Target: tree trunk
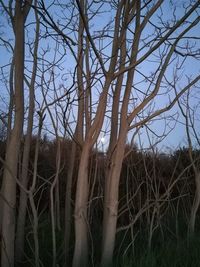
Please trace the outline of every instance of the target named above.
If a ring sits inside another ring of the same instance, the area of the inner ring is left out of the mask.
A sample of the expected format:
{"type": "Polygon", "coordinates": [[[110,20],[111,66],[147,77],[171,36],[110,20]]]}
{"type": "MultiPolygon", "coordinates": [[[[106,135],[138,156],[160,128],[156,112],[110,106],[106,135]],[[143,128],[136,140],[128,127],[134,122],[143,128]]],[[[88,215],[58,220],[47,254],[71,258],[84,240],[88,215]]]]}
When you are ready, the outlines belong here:
{"type": "Polygon", "coordinates": [[[56,265],[57,260],[56,255],[57,257],[56,237],[56,219],[58,215],[55,211],[56,211],[56,200],[54,196],[56,193],[56,185],[58,184],[59,178],[60,169],[61,157],[61,146],[60,141],[61,140],[57,139],[57,143],[56,162],[56,172],[54,180],[51,185],[50,192],[51,213],[51,217],[52,235],[52,240],[53,256],[53,260],[52,267],[55,267],[56,265]]]}
{"type": "MultiPolygon", "coordinates": [[[[28,197],[26,192],[21,188],[20,187],[20,192],[19,209],[17,221],[16,242],[15,240],[16,248],[16,261],[18,262],[22,260],[24,251],[24,241],[25,227],[26,215],[27,201],[28,197]]],[[[25,141],[22,164],[22,171],[21,182],[26,189],[28,185],[28,180],[29,154],[30,150],[32,133],[33,117],[33,113],[34,107],[31,105],[35,106],[31,103],[29,108],[30,108],[29,112],[31,113],[31,117],[29,116],[28,128],[27,133],[25,140],[25,141]]]]}
{"type": "MultiPolygon", "coordinates": [[[[14,101],[14,86],[13,82],[14,70],[14,55],[13,53],[13,57],[10,69],[9,85],[10,93],[9,97],[10,97],[9,103],[8,116],[7,130],[6,145],[6,151],[8,151],[12,126],[13,111],[14,101]]],[[[1,232],[1,228],[2,224],[3,212],[2,214],[3,208],[3,203],[4,201],[1,196],[0,199],[0,234],[1,232]]]]}
{"type": "Polygon", "coordinates": [[[105,180],[109,179],[109,183],[105,192],[105,198],[107,202],[106,204],[105,202],[104,213],[103,235],[102,240],[102,250],[101,265],[102,267],[106,266],[112,266],[112,261],[114,249],[117,223],[118,209],[118,204],[119,186],[120,176],[122,165],[124,154],[126,138],[127,131],[126,127],[122,127],[121,133],[119,137],[113,157],[113,161],[111,163],[109,175],[111,177],[106,177],[105,180]]]}
{"type": "Polygon", "coordinates": [[[24,47],[25,43],[24,36],[24,27],[27,16],[29,12],[32,1],[29,0],[24,3],[21,1],[16,1],[15,5],[14,16],[10,14],[15,35],[15,39],[14,62],[15,66],[14,71],[14,115],[13,130],[11,131],[8,144],[6,148],[6,157],[1,192],[4,200],[2,204],[2,209],[1,242],[1,266],[8,267],[14,267],[14,250],[15,228],[15,217],[16,195],[16,185],[17,173],[18,161],[21,139],[23,131],[24,109],[24,53],[25,49],[24,47]]]}
{"type": "Polygon", "coordinates": [[[15,226],[15,216],[16,194],[16,184],[18,159],[19,152],[22,133],[23,129],[24,107],[23,77],[24,73],[24,18],[21,11],[17,10],[15,21],[15,39],[16,37],[15,46],[15,108],[14,127],[11,133],[9,142],[6,153],[6,165],[4,171],[2,190],[2,193],[6,201],[3,202],[3,206],[2,210],[3,214],[2,225],[2,234],[1,261],[1,266],[7,267],[14,266],[14,248],[15,226]]]}
{"type": "Polygon", "coordinates": [[[71,226],[71,195],[72,183],[74,167],[75,162],[76,148],[76,143],[74,142],[73,141],[72,146],[70,161],[67,178],[66,188],[65,207],[65,241],[64,239],[65,247],[65,252],[64,250],[65,256],[65,262],[68,266],[69,262],[69,256],[70,244],[71,226]]]}
{"type": "Polygon", "coordinates": [[[196,216],[200,203],[200,173],[196,173],[195,176],[195,183],[196,185],[195,194],[192,207],[191,212],[189,224],[189,234],[191,237],[194,233],[195,227],[196,216]]]}
{"type": "Polygon", "coordinates": [[[88,142],[84,144],[84,145],[80,161],[78,176],[76,190],[75,213],[74,218],[75,216],[75,246],[73,260],[73,267],[87,267],[88,259],[88,226],[87,215],[88,193],[88,167],[89,163],[90,143],[88,142]]]}
{"type": "MultiPolygon", "coordinates": [[[[37,69],[37,55],[39,40],[39,21],[37,13],[37,11],[35,11],[36,23],[36,28],[35,41],[33,59],[33,64],[31,81],[29,87],[29,106],[28,121],[27,132],[25,137],[25,141],[23,154],[22,165],[22,176],[21,174],[20,180],[25,189],[26,187],[27,189],[29,178],[28,174],[29,162],[29,158],[32,136],[33,121],[35,104],[34,102],[35,100],[35,87],[34,89],[37,69]]],[[[20,193],[19,208],[17,220],[17,227],[15,244],[16,250],[16,261],[18,262],[22,260],[24,251],[24,241],[25,229],[26,215],[27,201],[28,197],[26,192],[21,188],[20,189],[20,193]]]]}

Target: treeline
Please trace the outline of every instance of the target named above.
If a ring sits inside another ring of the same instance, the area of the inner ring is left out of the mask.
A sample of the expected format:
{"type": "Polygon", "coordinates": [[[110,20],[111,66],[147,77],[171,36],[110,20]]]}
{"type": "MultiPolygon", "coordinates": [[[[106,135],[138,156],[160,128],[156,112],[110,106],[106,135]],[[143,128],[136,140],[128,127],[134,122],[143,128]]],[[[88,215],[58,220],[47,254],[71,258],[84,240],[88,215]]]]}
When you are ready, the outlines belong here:
{"type": "MultiPolygon", "coordinates": [[[[119,209],[117,225],[117,239],[115,247],[115,254],[119,260],[125,252],[128,257],[132,257],[133,250],[140,254],[149,249],[165,242],[171,238],[187,238],[193,200],[195,193],[195,177],[190,158],[188,148],[180,148],[170,154],[160,153],[156,151],[140,151],[136,146],[126,145],[125,156],[122,167],[119,190],[119,209]],[[142,248],[138,249],[141,244],[142,239],[142,248]]],[[[44,266],[48,266],[52,260],[52,256],[48,254],[52,251],[51,211],[52,205],[50,200],[51,196],[51,188],[54,181],[57,170],[57,166],[56,162],[58,141],[49,139],[45,135],[40,141],[37,165],[37,181],[34,196],[35,206],[37,207],[38,221],[38,239],[44,266]],[[48,241],[44,242],[44,232],[48,241]]],[[[61,147],[61,161],[55,193],[54,208],[55,215],[56,238],[59,262],[63,266],[66,256],[64,235],[66,219],[70,221],[72,231],[70,235],[70,249],[68,257],[69,262],[72,261],[74,242],[74,209],[76,185],[80,153],[77,152],[73,176],[71,200],[71,218],[65,218],[65,201],[67,186],[67,181],[70,158],[72,146],[70,139],[60,139],[61,147]]],[[[95,149],[90,154],[89,174],[88,178],[89,186],[88,217],[88,226],[91,240],[90,247],[90,263],[98,264],[100,259],[99,248],[102,236],[98,234],[102,231],[104,201],[103,203],[103,192],[105,185],[105,172],[106,168],[109,164],[106,153],[95,149]]],[[[18,266],[26,266],[34,257],[33,238],[32,227],[33,219],[30,203],[27,205],[28,215],[26,219],[25,232],[26,239],[25,244],[25,260],[18,266]]],[[[36,148],[37,137],[32,137],[28,174],[29,180],[28,188],[30,187],[33,179],[34,171],[34,160],[36,148]]],[[[200,163],[200,150],[193,150],[192,155],[196,165],[200,163]]],[[[5,158],[5,154],[6,140],[0,141],[1,151],[1,158],[5,158]]],[[[17,194],[16,219],[18,215],[20,185],[18,184],[17,194]]],[[[1,162],[1,177],[0,181],[2,182],[2,175],[3,163],[1,162]]],[[[20,147],[23,152],[23,140],[20,147]]],[[[20,159],[18,169],[21,169],[21,163],[20,159]]],[[[20,180],[20,171],[17,178],[20,180]]]]}

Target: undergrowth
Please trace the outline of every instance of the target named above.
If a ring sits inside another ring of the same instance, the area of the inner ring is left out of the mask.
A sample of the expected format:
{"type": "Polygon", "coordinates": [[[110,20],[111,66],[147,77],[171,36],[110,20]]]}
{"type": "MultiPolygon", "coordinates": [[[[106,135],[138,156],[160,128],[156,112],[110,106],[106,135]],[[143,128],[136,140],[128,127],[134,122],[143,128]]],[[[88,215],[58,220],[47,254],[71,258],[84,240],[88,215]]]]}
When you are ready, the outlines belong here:
{"type": "MultiPolygon", "coordinates": [[[[140,231],[132,244],[130,243],[131,239],[129,234],[123,238],[125,233],[117,234],[116,247],[113,267],[200,267],[200,232],[196,231],[194,236],[188,240],[187,235],[187,226],[180,223],[180,230],[176,233],[170,231],[165,229],[164,233],[161,238],[160,231],[155,232],[153,236],[151,248],[148,248],[148,231],[140,231]]],[[[51,226],[47,218],[40,223],[39,230],[40,255],[41,267],[50,267],[52,264],[52,249],[51,226]]],[[[27,232],[26,251],[26,257],[23,263],[21,263],[16,267],[34,267],[34,246],[32,234],[30,228],[27,232]]],[[[97,267],[100,259],[100,242],[101,244],[100,236],[94,235],[95,237],[93,241],[94,248],[90,250],[90,258],[91,259],[89,267],[97,267]]],[[[64,231],[56,231],[57,245],[57,266],[62,267],[66,266],[64,263],[64,246],[63,241],[64,231]]],[[[73,251],[73,245],[72,243],[71,258],[73,251]]]]}

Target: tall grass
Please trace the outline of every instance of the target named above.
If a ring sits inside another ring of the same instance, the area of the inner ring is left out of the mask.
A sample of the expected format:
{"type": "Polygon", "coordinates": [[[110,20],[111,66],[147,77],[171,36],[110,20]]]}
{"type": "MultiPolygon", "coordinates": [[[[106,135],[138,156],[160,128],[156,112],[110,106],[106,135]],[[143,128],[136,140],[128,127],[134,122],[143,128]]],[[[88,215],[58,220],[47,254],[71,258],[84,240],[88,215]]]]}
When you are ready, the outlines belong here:
{"type": "MultiPolygon", "coordinates": [[[[130,235],[127,234],[125,239],[124,237],[124,233],[118,234],[116,242],[116,249],[114,257],[114,267],[200,267],[200,232],[196,231],[196,235],[188,240],[187,235],[187,229],[185,221],[182,218],[179,223],[179,233],[178,237],[175,229],[175,222],[173,225],[173,219],[169,224],[170,228],[165,228],[163,237],[162,237],[158,228],[153,237],[151,249],[148,248],[148,233],[147,228],[139,229],[141,230],[134,241],[134,248],[130,244],[130,235]]],[[[40,221],[39,233],[40,255],[41,266],[46,267],[52,266],[52,245],[51,226],[47,217],[44,220],[40,221]]],[[[88,267],[97,267],[100,259],[100,242],[101,244],[100,235],[93,235],[94,251],[90,255],[93,259],[88,267]]],[[[34,255],[30,247],[33,246],[33,241],[30,232],[29,241],[27,243],[26,256],[26,260],[18,266],[23,267],[34,267],[34,255]]],[[[59,267],[64,267],[63,252],[63,232],[56,231],[58,250],[58,257],[59,267]]],[[[93,229],[98,233],[97,229],[93,229]]]]}
{"type": "Polygon", "coordinates": [[[115,262],[114,266],[119,267],[200,267],[200,233],[197,234],[189,240],[186,238],[177,240],[173,239],[167,241],[158,245],[154,246],[150,249],[145,248],[144,244],[136,244],[138,250],[140,250],[140,253],[137,253],[121,258],[120,262],[115,262]]]}

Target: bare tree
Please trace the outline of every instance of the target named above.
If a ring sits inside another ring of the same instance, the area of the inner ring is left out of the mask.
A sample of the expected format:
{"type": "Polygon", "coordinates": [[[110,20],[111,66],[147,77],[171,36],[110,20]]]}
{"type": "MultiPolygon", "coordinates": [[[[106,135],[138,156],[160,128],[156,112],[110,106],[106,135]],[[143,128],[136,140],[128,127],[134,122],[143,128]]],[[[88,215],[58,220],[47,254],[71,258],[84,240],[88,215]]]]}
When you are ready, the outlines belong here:
{"type": "MultiPolygon", "coordinates": [[[[55,171],[50,181],[45,181],[49,186],[52,243],[53,250],[52,263],[54,267],[58,262],[58,245],[56,237],[56,224],[62,230],[60,222],[65,221],[64,247],[65,261],[67,265],[72,263],[73,267],[88,266],[93,259],[94,249],[92,224],[95,214],[93,210],[93,200],[97,200],[101,207],[97,212],[103,220],[98,235],[102,234],[101,247],[101,266],[112,266],[117,232],[131,228],[131,242],[133,243],[136,235],[133,226],[144,215],[149,224],[149,249],[151,245],[154,231],[158,227],[164,204],[180,176],[175,181],[171,179],[164,193],[160,194],[161,181],[157,183],[156,164],[156,152],[152,150],[155,157],[152,162],[153,175],[150,176],[145,159],[143,161],[147,198],[145,203],[137,203],[137,214],[132,215],[133,199],[142,197],[141,184],[135,177],[134,183],[135,189],[129,192],[127,179],[125,194],[120,200],[120,180],[123,176],[123,163],[128,154],[126,146],[132,136],[136,141],[139,133],[141,139],[150,132],[155,134],[156,122],[162,121],[164,128],[168,128],[167,119],[173,117],[171,110],[176,110],[179,99],[193,88],[195,90],[200,78],[200,74],[184,68],[191,58],[195,62],[199,61],[198,38],[192,34],[200,26],[199,1],[188,0],[183,3],[162,0],[148,1],[141,0],[97,1],[77,0],[64,3],[52,0],[47,2],[41,1],[16,1],[16,5],[11,1],[7,4],[0,0],[2,8],[11,21],[15,36],[14,58],[10,73],[10,102],[8,127],[9,131],[3,181],[1,192],[3,201],[1,201],[2,227],[1,254],[2,266],[14,266],[15,213],[16,197],[16,182],[20,187],[20,195],[16,239],[16,260],[20,261],[24,252],[24,231],[27,202],[29,198],[33,220],[35,265],[40,266],[38,227],[39,221],[35,195],[37,191],[38,171],[38,158],[41,132],[44,127],[44,114],[47,113],[46,129],[56,141],[55,171]],[[26,43],[24,34],[25,22],[31,6],[35,12],[36,20],[34,50],[30,52],[33,62],[31,74],[24,75],[24,47],[26,43]],[[59,187],[62,159],[62,145],[60,136],[69,137],[72,141],[66,178],[65,203],[62,207],[65,213],[63,221],[60,210],[59,187]],[[33,178],[30,188],[28,179],[30,150],[33,127],[35,105],[39,106],[39,117],[35,117],[39,126],[35,152],[33,178]],[[29,95],[28,122],[21,168],[19,162],[20,145],[24,124],[24,80],[29,87],[29,95]],[[97,182],[98,165],[101,160],[105,166],[105,175],[97,182]],[[108,147],[101,149],[98,144],[101,134],[108,140],[108,147]],[[119,225],[124,214],[133,216],[126,225],[119,225]],[[95,187],[99,181],[98,187],[104,185],[95,196],[95,187]],[[74,223],[75,238],[71,235],[72,223],[74,223]],[[148,177],[152,178],[155,185],[151,187],[148,177]],[[70,258],[71,249],[74,249],[73,259],[70,258]],[[42,89],[35,94],[35,87],[42,89]],[[92,169],[95,161],[94,175],[92,169]],[[125,203],[121,207],[119,201],[125,203]],[[91,156],[95,153],[95,160],[91,156]]],[[[194,225],[196,212],[199,205],[199,194],[196,195],[191,217],[194,225]]],[[[153,144],[149,141],[149,146],[153,150],[153,144]]],[[[167,136],[166,131],[161,138],[167,136]]],[[[191,156],[191,165],[194,160],[191,156]]]]}
{"type": "Polygon", "coordinates": [[[15,228],[15,218],[16,190],[17,168],[20,145],[23,130],[24,110],[24,43],[25,38],[24,33],[24,27],[26,19],[30,10],[30,6],[32,1],[26,1],[24,4],[22,1],[18,1],[17,0],[13,11],[12,0],[7,8],[6,4],[1,0],[1,4],[6,12],[10,18],[15,36],[14,61],[14,100],[15,106],[13,128],[10,137],[9,143],[7,147],[5,164],[10,168],[5,167],[4,172],[3,182],[1,190],[2,194],[6,200],[3,202],[2,211],[2,220],[1,251],[1,265],[6,267],[7,266],[14,266],[14,250],[15,228]]]}
{"type": "MultiPolygon", "coordinates": [[[[131,41],[130,55],[126,61],[127,66],[120,69],[115,73],[115,77],[119,79],[119,76],[127,72],[127,78],[124,76],[125,87],[122,99],[122,104],[120,108],[120,115],[117,133],[112,151],[108,154],[112,155],[109,159],[109,163],[106,180],[104,211],[103,236],[102,251],[102,266],[110,266],[114,249],[117,223],[119,185],[120,177],[120,173],[124,156],[124,152],[128,131],[137,127],[141,126],[157,116],[173,107],[178,99],[184,92],[192,87],[195,83],[199,81],[199,75],[185,86],[179,93],[175,95],[173,100],[165,107],[154,112],[150,111],[146,112],[150,114],[144,118],[140,117],[140,114],[144,114],[146,108],[148,109],[150,105],[156,98],[162,87],[162,82],[165,78],[166,72],[169,67],[179,42],[182,40],[189,31],[199,23],[199,17],[196,18],[176,35],[173,40],[175,40],[168,46],[164,46],[166,40],[168,40],[178,28],[182,28],[183,22],[198,8],[199,2],[195,3],[185,14],[180,20],[175,21],[169,31],[164,36],[160,36],[159,40],[150,46],[150,49],[146,51],[141,56],[141,50],[146,46],[144,45],[141,49],[141,43],[148,44],[144,40],[143,34],[148,24],[159,9],[163,3],[163,1],[158,1],[153,5],[148,8],[146,14],[142,16],[143,10],[146,4],[139,0],[135,6],[130,2],[124,3],[123,7],[125,11],[123,19],[127,21],[125,31],[129,31],[130,22],[134,23],[134,35],[131,41]],[[155,88],[143,92],[144,96],[138,104],[136,104],[132,111],[129,109],[131,97],[131,93],[133,89],[135,89],[137,95],[137,88],[134,88],[134,80],[139,67],[142,62],[158,50],[156,49],[167,49],[164,55],[161,54],[159,59],[160,65],[153,76],[154,77],[150,84],[155,88]],[[138,119],[138,122],[133,122],[138,119]]],[[[126,38],[125,40],[130,42],[130,38],[126,38]]],[[[115,108],[113,100],[113,110],[115,108]]],[[[117,88],[118,83],[116,83],[116,92],[117,88]]],[[[118,5],[117,10],[121,7],[118,5]]],[[[119,48],[122,49],[123,45],[119,48]]],[[[126,50],[126,56],[128,53],[126,50]]]]}
{"type": "MultiPolygon", "coordinates": [[[[29,109],[27,131],[25,137],[23,152],[22,165],[21,175],[20,180],[24,187],[27,189],[29,178],[28,172],[29,166],[29,158],[32,136],[33,124],[35,104],[35,83],[37,68],[37,63],[39,39],[39,20],[37,10],[35,10],[36,26],[35,40],[34,45],[33,58],[32,77],[30,83],[26,78],[26,82],[29,88],[29,109]]],[[[16,242],[15,240],[16,254],[16,261],[19,262],[22,260],[24,252],[25,226],[26,219],[27,199],[28,195],[24,192],[23,188],[20,188],[20,196],[18,214],[17,221],[16,242]]],[[[36,0],[34,5],[37,5],[36,0]]]]}
{"type": "MultiPolygon", "coordinates": [[[[194,118],[198,110],[198,108],[196,108],[196,109],[191,106],[190,101],[190,92],[188,91],[186,95],[185,100],[184,102],[178,101],[178,103],[181,113],[182,114],[185,121],[185,126],[188,145],[188,151],[189,157],[192,167],[194,174],[195,185],[195,189],[192,207],[191,206],[191,211],[188,228],[188,232],[189,236],[194,235],[195,229],[195,225],[197,213],[200,203],[200,173],[197,158],[194,157],[193,148],[193,142],[195,141],[191,140],[194,139],[198,145],[200,144],[199,139],[197,132],[195,128],[195,123],[194,118]],[[195,138],[192,138],[192,132],[194,137],[195,138]]],[[[174,87],[176,88],[176,86],[174,83],[174,87]]],[[[198,103],[197,106],[198,107],[198,103]]]]}

